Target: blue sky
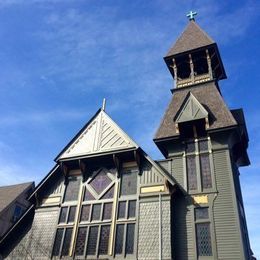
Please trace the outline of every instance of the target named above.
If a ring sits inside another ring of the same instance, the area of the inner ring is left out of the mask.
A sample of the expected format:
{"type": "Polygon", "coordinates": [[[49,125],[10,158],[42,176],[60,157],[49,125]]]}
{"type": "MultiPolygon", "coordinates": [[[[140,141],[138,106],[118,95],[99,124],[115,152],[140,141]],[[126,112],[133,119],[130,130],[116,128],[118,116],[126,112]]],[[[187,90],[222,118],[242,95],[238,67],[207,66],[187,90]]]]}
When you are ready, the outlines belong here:
{"type": "Polygon", "coordinates": [[[259,47],[260,34],[258,25],[259,21],[260,5],[258,1],[249,0],[209,1],[155,0],[146,1],[100,0],[0,0],[0,98],[0,185],[4,185],[33,180],[37,183],[43,178],[54,164],[53,159],[101,105],[103,97],[107,98],[107,111],[120,126],[155,159],[162,157],[151,140],[171,97],[169,89],[174,85],[162,58],[187,24],[186,13],[192,9],[198,12],[196,21],[218,43],[228,78],[220,83],[221,91],[230,108],[244,108],[250,139],[249,154],[252,166],[241,169],[241,181],[252,247],[256,255],[260,257],[260,205],[259,172],[260,134],[259,47]]]}

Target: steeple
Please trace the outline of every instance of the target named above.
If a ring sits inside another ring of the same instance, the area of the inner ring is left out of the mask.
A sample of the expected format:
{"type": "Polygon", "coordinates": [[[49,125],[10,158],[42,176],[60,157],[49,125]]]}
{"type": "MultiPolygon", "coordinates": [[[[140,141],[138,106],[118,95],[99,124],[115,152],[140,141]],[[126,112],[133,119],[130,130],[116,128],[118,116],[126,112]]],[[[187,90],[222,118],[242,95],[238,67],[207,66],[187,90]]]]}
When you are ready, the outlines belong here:
{"type": "Polygon", "coordinates": [[[170,49],[164,58],[166,64],[176,83],[177,88],[208,81],[215,80],[220,80],[226,78],[226,75],[218,49],[217,45],[213,39],[205,32],[201,29],[194,19],[195,12],[190,12],[189,17],[191,17],[189,22],[184,31],[170,49]]]}

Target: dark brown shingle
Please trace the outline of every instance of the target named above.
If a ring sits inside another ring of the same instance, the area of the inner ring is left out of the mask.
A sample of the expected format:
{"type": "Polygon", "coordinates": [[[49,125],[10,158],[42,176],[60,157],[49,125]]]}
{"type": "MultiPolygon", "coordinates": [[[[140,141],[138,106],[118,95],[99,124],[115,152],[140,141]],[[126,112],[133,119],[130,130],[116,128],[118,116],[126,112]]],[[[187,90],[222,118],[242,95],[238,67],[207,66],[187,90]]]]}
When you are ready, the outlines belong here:
{"type": "Polygon", "coordinates": [[[216,86],[214,82],[209,82],[207,83],[176,90],[168,107],[166,111],[159,127],[157,131],[155,136],[155,140],[157,139],[166,138],[178,135],[176,132],[174,118],[179,109],[188,93],[191,92],[197,99],[205,108],[209,112],[209,116],[210,122],[209,130],[237,125],[237,123],[230,111],[226,105],[216,86]]]}
{"type": "Polygon", "coordinates": [[[190,21],[184,31],[167,53],[166,57],[172,56],[181,53],[206,46],[210,45],[215,43],[194,21],[190,21]]]}
{"type": "Polygon", "coordinates": [[[4,186],[0,187],[0,213],[11,203],[24,191],[28,188],[33,185],[33,182],[27,182],[29,183],[15,184],[17,185],[4,186]]]}

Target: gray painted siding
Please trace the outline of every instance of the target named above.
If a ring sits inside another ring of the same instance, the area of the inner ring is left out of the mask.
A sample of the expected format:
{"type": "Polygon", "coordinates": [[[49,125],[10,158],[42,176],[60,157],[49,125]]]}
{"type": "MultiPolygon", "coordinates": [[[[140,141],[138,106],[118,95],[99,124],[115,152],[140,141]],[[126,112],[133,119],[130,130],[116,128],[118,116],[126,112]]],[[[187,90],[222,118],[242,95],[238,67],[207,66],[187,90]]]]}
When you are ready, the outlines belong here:
{"type": "Polygon", "coordinates": [[[146,162],[142,169],[142,173],[141,177],[140,182],[141,185],[152,184],[164,183],[164,179],[163,177],[150,163],[146,162]]]}
{"type": "MultiPolygon", "coordinates": [[[[159,204],[158,200],[153,202],[140,202],[139,215],[139,226],[138,249],[138,259],[143,260],[159,260],[159,209],[158,211],[159,204]]],[[[171,235],[170,226],[170,200],[164,201],[163,199],[162,204],[162,259],[165,260],[171,259],[171,245],[170,239],[171,235]]]]}
{"type": "Polygon", "coordinates": [[[53,208],[36,210],[32,226],[31,228],[14,249],[9,255],[6,259],[27,259],[44,260],[50,259],[50,255],[52,250],[52,245],[55,233],[57,223],[58,213],[59,212],[57,207],[53,208]]]}
{"type": "Polygon", "coordinates": [[[182,156],[178,157],[173,157],[172,160],[172,169],[171,173],[174,178],[180,186],[184,189],[185,189],[184,184],[184,161],[182,156]]]}
{"type": "Polygon", "coordinates": [[[42,193],[42,197],[47,198],[53,196],[59,196],[59,195],[61,196],[63,192],[63,186],[64,178],[63,176],[59,178],[53,182],[47,187],[45,189],[43,195],[42,193]]]}
{"type": "Polygon", "coordinates": [[[188,260],[195,259],[195,244],[194,239],[195,239],[193,231],[193,206],[188,198],[185,198],[181,195],[174,199],[173,204],[172,222],[173,226],[173,240],[174,246],[173,250],[174,260],[188,260]]]}
{"type": "Polygon", "coordinates": [[[237,214],[233,200],[232,178],[232,174],[230,164],[229,155],[227,150],[213,152],[214,169],[216,178],[216,184],[218,192],[218,196],[215,200],[213,207],[213,211],[215,223],[215,228],[217,247],[218,259],[245,259],[242,255],[241,243],[240,238],[240,234],[237,222],[237,214]]]}

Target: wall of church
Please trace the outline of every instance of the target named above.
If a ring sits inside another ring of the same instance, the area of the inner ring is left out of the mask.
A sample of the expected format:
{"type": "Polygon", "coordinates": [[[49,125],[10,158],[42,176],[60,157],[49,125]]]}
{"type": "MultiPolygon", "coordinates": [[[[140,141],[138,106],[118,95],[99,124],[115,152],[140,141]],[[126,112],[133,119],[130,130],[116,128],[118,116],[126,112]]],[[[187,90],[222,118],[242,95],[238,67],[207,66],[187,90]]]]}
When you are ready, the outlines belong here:
{"type": "Polygon", "coordinates": [[[15,247],[10,253],[6,259],[10,260],[15,259],[32,259],[39,260],[50,259],[51,255],[52,245],[56,228],[58,218],[58,214],[59,210],[58,207],[52,207],[48,208],[36,209],[32,225],[26,234],[15,247]]]}
{"type": "Polygon", "coordinates": [[[194,228],[194,223],[192,213],[193,215],[193,205],[191,199],[182,195],[178,195],[173,198],[172,205],[172,224],[173,232],[172,230],[173,238],[173,255],[176,260],[180,259],[185,260],[192,259],[196,259],[195,254],[194,228]]]}
{"type": "Polygon", "coordinates": [[[171,258],[171,229],[170,218],[171,214],[170,209],[170,200],[169,196],[165,197],[162,197],[161,206],[161,215],[160,217],[159,205],[159,201],[158,196],[153,198],[147,199],[140,201],[139,212],[138,252],[138,259],[143,260],[149,260],[160,259],[160,246],[161,248],[162,259],[166,260],[171,258]],[[161,244],[160,241],[160,229],[161,231],[161,244]]]}
{"type": "Polygon", "coordinates": [[[182,155],[180,156],[181,155],[172,158],[172,167],[171,172],[173,177],[182,189],[186,189],[184,182],[184,169],[185,163],[182,155]]]}
{"type": "Polygon", "coordinates": [[[213,203],[213,215],[215,226],[215,233],[216,237],[217,251],[218,259],[245,259],[243,249],[239,225],[236,198],[234,191],[234,187],[231,164],[230,162],[229,151],[225,149],[225,150],[214,151],[213,154],[214,165],[214,169],[216,181],[216,186],[218,193],[216,198],[213,203]]]}

